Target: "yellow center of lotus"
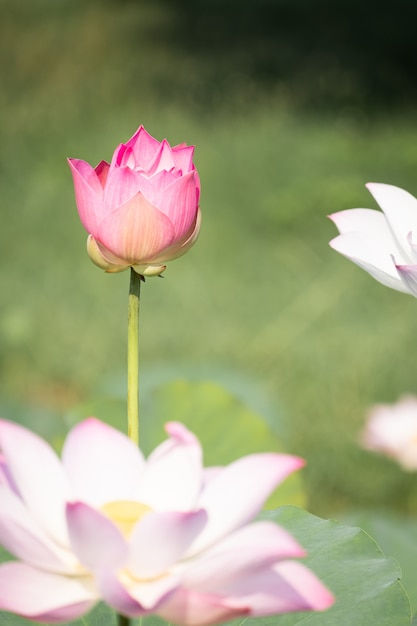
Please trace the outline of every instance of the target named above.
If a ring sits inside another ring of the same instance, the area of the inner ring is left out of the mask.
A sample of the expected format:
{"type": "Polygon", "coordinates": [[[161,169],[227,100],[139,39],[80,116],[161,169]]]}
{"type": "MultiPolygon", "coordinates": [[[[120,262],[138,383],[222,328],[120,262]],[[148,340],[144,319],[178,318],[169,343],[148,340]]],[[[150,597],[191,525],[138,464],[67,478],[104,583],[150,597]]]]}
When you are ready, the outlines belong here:
{"type": "Polygon", "coordinates": [[[152,511],[151,507],[139,502],[124,500],[108,502],[100,508],[102,513],[112,521],[119,529],[125,537],[129,536],[135,524],[147,514],[152,511]]]}

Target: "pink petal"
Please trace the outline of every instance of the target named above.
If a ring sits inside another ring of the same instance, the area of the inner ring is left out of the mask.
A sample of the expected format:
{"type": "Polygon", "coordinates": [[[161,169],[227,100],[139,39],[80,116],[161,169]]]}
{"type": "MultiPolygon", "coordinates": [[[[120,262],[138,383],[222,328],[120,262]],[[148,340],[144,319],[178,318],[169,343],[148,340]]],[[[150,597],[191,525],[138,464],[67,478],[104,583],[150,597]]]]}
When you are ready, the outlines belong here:
{"type": "Polygon", "coordinates": [[[175,162],[173,157],[171,148],[169,144],[165,138],[161,143],[158,151],[153,162],[149,162],[149,166],[147,168],[147,173],[151,176],[157,172],[164,171],[168,172],[175,168],[175,162]]]}
{"type": "Polygon", "coordinates": [[[82,564],[88,569],[93,570],[119,568],[123,566],[127,558],[128,552],[127,545],[118,528],[106,517],[98,511],[83,503],[78,502],[67,505],[67,517],[69,534],[72,548],[82,564]]]}
{"type": "Polygon", "coordinates": [[[135,156],[136,163],[136,167],[141,169],[147,171],[149,164],[153,162],[160,148],[160,142],[154,138],[147,132],[143,126],[141,126],[126,144],[127,147],[131,147],[135,156]]]}
{"type": "Polygon", "coordinates": [[[228,600],[213,594],[205,593],[201,593],[190,589],[180,588],[165,601],[157,611],[157,614],[166,620],[174,623],[180,626],[205,626],[219,623],[234,619],[240,616],[250,615],[248,609],[235,608],[228,605],[228,600]]]}
{"type": "Polygon", "coordinates": [[[119,258],[127,260],[132,264],[143,263],[150,260],[172,244],[174,233],[174,228],[169,218],[151,204],[142,194],[140,192],[128,202],[105,216],[100,225],[97,237],[98,241],[119,258]]]}
{"type": "Polygon", "coordinates": [[[184,175],[193,170],[194,168],[193,164],[194,146],[179,145],[172,148],[172,153],[175,161],[175,165],[177,169],[181,170],[182,174],[184,175]]]}
{"type": "Polygon", "coordinates": [[[152,263],[160,263],[178,258],[184,254],[193,246],[199,235],[201,224],[201,213],[198,208],[195,220],[188,231],[183,238],[177,241],[171,246],[165,249],[159,257],[152,259],[152,263]]]}
{"type": "Polygon", "coordinates": [[[396,240],[406,256],[409,255],[409,245],[407,241],[407,237],[410,232],[417,233],[417,199],[403,189],[390,185],[374,183],[367,183],[367,187],[385,214],[391,229],[396,240]]]}
{"type": "Polygon", "coordinates": [[[367,234],[358,232],[350,232],[339,236],[330,241],[330,246],[334,249],[366,271],[379,282],[396,290],[406,293],[409,291],[401,281],[395,268],[395,264],[393,259],[390,255],[390,251],[382,247],[378,240],[367,234]]]}
{"type": "Polygon", "coordinates": [[[330,607],[334,602],[334,596],[309,569],[300,563],[293,561],[284,561],[270,568],[262,568],[246,577],[237,578],[229,585],[223,586],[223,591],[228,597],[229,606],[249,608],[250,614],[259,616],[284,613],[293,611],[324,610],[330,607]]]}
{"type": "Polygon", "coordinates": [[[158,446],[148,458],[144,475],[140,487],[140,495],[139,500],[147,504],[156,510],[169,510],[186,511],[195,508],[196,501],[201,488],[202,478],[202,454],[201,447],[197,439],[183,425],[176,423],[170,423],[165,426],[171,438],[158,446]]]}
{"type": "Polygon", "coordinates": [[[191,552],[195,554],[236,529],[244,525],[255,517],[260,511],[265,501],[272,491],[291,473],[304,465],[304,461],[297,457],[281,454],[255,454],[241,458],[228,466],[207,484],[196,505],[206,510],[209,516],[207,525],[191,548],[191,552]]]}
{"type": "Polygon", "coordinates": [[[149,202],[157,208],[159,208],[160,200],[164,193],[166,188],[180,178],[179,172],[173,171],[168,172],[163,170],[148,178],[142,176],[140,182],[140,188],[139,190],[149,202]]]}
{"type": "Polygon", "coordinates": [[[65,503],[70,497],[68,481],[58,458],[50,446],[38,436],[21,426],[4,420],[0,420],[0,448],[6,461],[8,469],[19,493],[30,513],[47,532],[61,544],[65,545],[68,539],[66,530],[65,513],[65,503]]]}
{"type": "Polygon", "coordinates": [[[103,160],[94,168],[94,170],[99,180],[102,187],[103,189],[105,185],[110,166],[108,162],[107,162],[103,160]]]}
{"type": "Polygon", "coordinates": [[[16,494],[4,487],[0,487],[0,544],[16,557],[36,567],[63,573],[71,573],[77,565],[77,561],[71,553],[52,541],[48,534],[43,530],[31,516],[28,510],[16,494]]]}
{"type": "Polygon", "coordinates": [[[165,189],[161,195],[157,204],[159,209],[168,217],[174,226],[174,235],[175,239],[182,238],[189,230],[191,226],[195,221],[198,208],[198,201],[196,181],[196,173],[193,171],[188,174],[179,178],[165,189]]]}
{"type": "Polygon", "coordinates": [[[65,622],[77,619],[87,612],[99,600],[89,578],[61,576],[41,571],[19,562],[9,562],[0,566],[0,609],[12,612],[30,619],[55,623],[65,622]]]}
{"type": "Polygon", "coordinates": [[[135,527],[130,538],[130,546],[131,550],[129,568],[136,578],[147,579],[157,577],[175,563],[181,559],[189,546],[201,531],[207,520],[206,512],[200,511],[184,513],[170,511],[166,512],[152,513],[145,516],[135,527]]]}
{"type": "Polygon", "coordinates": [[[137,500],[138,486],[144,466],[144,461],[141,453],[135,444],[124,435],[115,429],[93,418],[89,418],[73,428],[66,439],[62,454],[63,462],[72,485],[76,498],[97,506],[116,500],[137,500]]]}
{"type": "Polygon", "coordinates": [[[103,218],[106,214],[129,202],[141,190],[143,178],[142,174],[133,170],[128,167],[124,167],[116,168],[111,166],[107,176],[106,185],[104,192],[104,202],[106,210],[101,217],[103,218]]]}
{"type": "Polygon", "coordinates": [[[68,159],[73,178],[76,203],[80,219],[87,232],[94,235],[96,234],[98,225],[104,213],[103,192],[101,181],[102,172],[99,171],[99,176],[89,164],[84,161],[77,159],[68,159]]]}

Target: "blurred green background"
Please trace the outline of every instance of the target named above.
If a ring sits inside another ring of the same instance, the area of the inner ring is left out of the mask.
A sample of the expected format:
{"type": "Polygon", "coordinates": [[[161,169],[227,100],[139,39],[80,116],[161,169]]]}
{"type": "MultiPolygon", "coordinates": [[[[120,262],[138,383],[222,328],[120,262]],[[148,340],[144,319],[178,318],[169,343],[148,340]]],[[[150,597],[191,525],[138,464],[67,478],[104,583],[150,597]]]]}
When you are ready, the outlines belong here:
{"type": "MultiPolygon", "coordinates": [[[[417,83],[413,61],[416,6],[411,2],[380,3],[272,0],[257,2],[164,0],[0,0],[1,89],[0,94],[0,168],[2,215],[0,231],[0,408],[3,416],[14,419],[30,414],[35,430],[94,397],[124,393],[128,273],[107,276],[92,265],[85,252],[86,235],[78,219],[66,157],[77,157],[96,164],[143,124],[156,138],[197,145],[195,160],[201,177],[203,224],[199,241],[190,253],[170,265],[163,279],[148,279],[142,291],[141,332],[141,362],[143,386],[170,379],[217,380],[265,415],[284,439],[286,449],[308,459],[304,474],[311,512],[327,517],[363,507],[380,507],[403,513],[417,511],[416,475],[406,475],[391,462],[360,450],[356,442],[369,404],[394,401],[404,392],[417,392],[417,306],[414,298],[388,290],[327,247],[335,232],[326,214],[354,206],[377,207],[363,185],[368,181],[393,183],[417,195],[417,83]]],[[[239,424],[223,416],[227,431],[239,430],[239,424]]]]}

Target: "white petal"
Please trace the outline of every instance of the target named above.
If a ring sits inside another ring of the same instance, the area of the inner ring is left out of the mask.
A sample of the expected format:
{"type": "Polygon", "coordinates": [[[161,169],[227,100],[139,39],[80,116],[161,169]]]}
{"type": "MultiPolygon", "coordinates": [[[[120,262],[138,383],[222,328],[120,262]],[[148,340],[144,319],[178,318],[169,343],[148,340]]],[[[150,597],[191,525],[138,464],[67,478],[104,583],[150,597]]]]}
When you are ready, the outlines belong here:
{"type": "Polygon", "coordinates": [[[39,437],[22,426],[0,419],[0,447],[15,485],[31,513],[51,536],[64,545],[68,544],[65,516],[65,503],[70,497],[68,482],[59,459],[49,445],[39,437]]]}
{"type": "Polygon", "coordinates": [[[375,242],[384,254],[388,256],[393,255],[399,260],[407,260],[408,257],[397,244],[396,240],[389,226],[386,216],[382,212],[369,209],[349,209],[332,214],[328,217],[335,223],[341,235],[356,232],[368,236],[371,241],[375,242]]]}
{"type": "Polygon", "coordinates": [[[139,500],[147,504],[156,510],[171,510],[184,511],[193,509],[202,485],[202,454],[200,444],[193,434],[188,431],[183,425],[176,423],[167,423],[166,428],[171,437],[156,448],[154,452],[149,456],[140,489],[139,500]]]}
{"type": "Polygon", "coordinates": [[[368,183],[366,186],[380,206],[387,218],[390,227],[400,247],[408,259],[410,254],[407,239],[410,232],[417,234],[417,199],[405,190],[391,185],[375,183],[368,183]]]}
{"type": "Polygon", "coordinates": [[[138,500],[138,488],[144,465],[142,454],[135,444],[126,436],[119,431],[105,424],[94,418],[89,418],[74,427],[67,437],[62,454],[63,462],[75,493],[75,499],[84,501],[96,506],[115,500],[138,500]]]}
{"type": "Polygon", "coordinates": [[[330,246],[365,270],[379,282],[389,287],[408,294],[409,290],[402,282],[398,275],[393,258],[390,255],[390,251],[382,247],[377,239],[372,238],[370,235],[358,232],[350,232],[339,236],[330,241],[330,246]]]}

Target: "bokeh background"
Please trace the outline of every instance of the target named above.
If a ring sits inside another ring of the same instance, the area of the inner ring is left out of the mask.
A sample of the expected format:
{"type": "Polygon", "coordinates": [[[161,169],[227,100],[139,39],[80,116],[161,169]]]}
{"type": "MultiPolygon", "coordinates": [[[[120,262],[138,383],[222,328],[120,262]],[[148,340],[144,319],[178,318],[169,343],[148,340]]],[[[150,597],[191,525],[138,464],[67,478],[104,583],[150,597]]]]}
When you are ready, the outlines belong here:
{"type": "MultiPolygon", "coordinates": [[[[417,512],[416,474],[405,474],[393,462],[362,451],[356,443],[370,403],[395,401],[400,394],[417,392],[417,306],[414,298],[386,289],[327,247],[336,232],[326,215],[350,207],[377,207],[363,185],[368,181],[393,183],[417,195],[417,89],[414,34],[417,9],[412,0],[358,2],[341,0],[198,0],[0,0],[0,179],[1,185],[0,270],[0,408],[3,416],[16,420],[27,414],[40,432],[47,423],[61,423],[67,412],[93,398],[124,393],[128,273],[107,276],[90,263],[85,251],[86,235],[78,219],[66,157],[80,157],[92,163],[110,158],[117,144],[128,139],[141,123],[157,138],[197,145],[195,159],[202,181],[203,226],[199,242],[190,253],[170,265],[163,279],[148,279],[143,289],[141,320],[141,364],[143,380],[218,380],[261,412],[279,429],[287,450],[305,457],[309,463],[304,473],[310,511],[325,517],[373,507],[405,515],[417,512]]],[[[230,431],[240,426],[224,414],[224,427],[230,431]]]]}

